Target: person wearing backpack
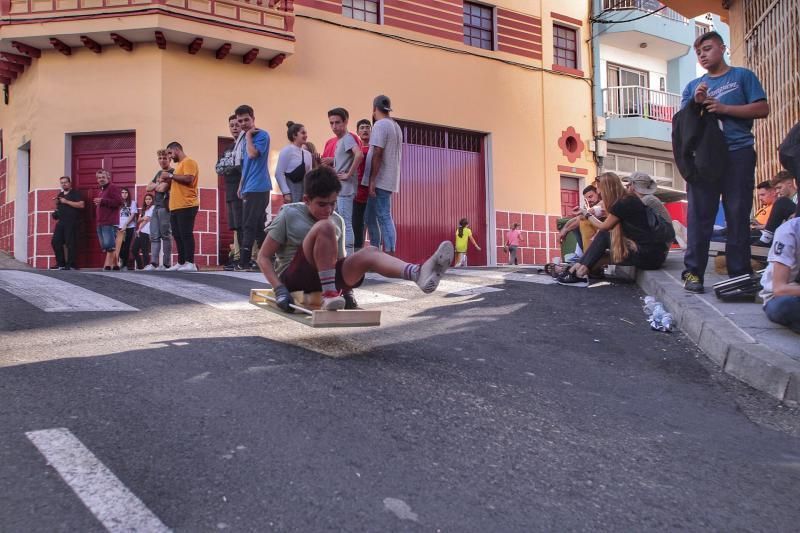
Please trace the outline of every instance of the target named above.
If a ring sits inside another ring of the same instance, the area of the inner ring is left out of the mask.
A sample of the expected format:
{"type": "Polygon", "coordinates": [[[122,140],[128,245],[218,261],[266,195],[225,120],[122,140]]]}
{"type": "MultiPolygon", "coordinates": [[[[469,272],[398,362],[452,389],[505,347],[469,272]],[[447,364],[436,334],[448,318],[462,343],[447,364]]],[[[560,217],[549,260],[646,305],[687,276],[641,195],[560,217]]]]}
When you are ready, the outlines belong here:
{"type": "Polygon", "coordinates": [[[302,146],[307,142],[308,135],[306,128],[301,124],[290,121],[287,124],[287,137],[290,143],[279,152],[275,175],[285,204],[303,201],[303,180],[306,173],[312,169],[313,159],[312,154],[302,146]]]}
{"type": "Polygon", "coordinates": [[[666,260],[669,249],[675,235],[671,224],[664,220],[635,194],[625,190],[620,178],[610,171],[598,177],[597,186],[602,200],[607,207],[608,217],[602,222],[588,211],[583,215],[599,229],[591,244],[578,262],[558,278],[559,284],[579,285],[588,286],[588,276],[590,271],[599,266],[608,251],[610,256],[610,263],[618,265],[631,265],[641,269],[652,270],[660,268],[666,260]]]}

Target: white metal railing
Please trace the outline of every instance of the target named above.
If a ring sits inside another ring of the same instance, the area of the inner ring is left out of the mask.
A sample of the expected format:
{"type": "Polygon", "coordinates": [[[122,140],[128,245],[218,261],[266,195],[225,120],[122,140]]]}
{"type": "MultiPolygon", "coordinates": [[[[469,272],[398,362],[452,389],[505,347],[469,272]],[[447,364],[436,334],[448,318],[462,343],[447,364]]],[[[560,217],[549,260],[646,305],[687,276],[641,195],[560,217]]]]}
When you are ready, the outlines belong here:
{"type": "Polygon", "coordinates": [[[655,90],[639,86],[618,86],[603,89],[604,116],[608,118],[631,117],[640,117],[665,122],[672,122],[672,116],[679,110],[681,96],[677,94],[655,90]]]}
{"type": "Polygon", "coordinates": [[[653,13],[658,16],[671,20],[688,24],[689,20],[670,8],[664,8],[664,4],[656,0],[603,0],[603,9],[607,11],[629,10],[633,9],[653,13]]]}

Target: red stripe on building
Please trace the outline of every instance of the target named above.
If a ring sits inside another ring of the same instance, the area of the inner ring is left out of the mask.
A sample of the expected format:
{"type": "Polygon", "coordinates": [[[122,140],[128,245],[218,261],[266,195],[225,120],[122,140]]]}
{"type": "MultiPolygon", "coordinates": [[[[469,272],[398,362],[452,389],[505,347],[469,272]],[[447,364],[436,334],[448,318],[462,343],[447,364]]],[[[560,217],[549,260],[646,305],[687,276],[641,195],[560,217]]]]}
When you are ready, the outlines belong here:
{"type": "Polygon", "coordinates": [[[515,46],[519,48],[541,52],[542,48],[541,44],[529,41],[524,41],[508,37],[501,35],[498,40],[499,43],[515,46]]]}
{"type": "Polygon", "coordinates": [[[449,17],[449,20],[445,20],[440,17],[430,16],[419,14],[413,14],[386,5],[383,12],[385,17],[392,17],[422,24],[428,25],[441,30],[452,31],[463,36],[463,26],[459,17],[449,17]]]}
{"type": "Polygon", "coordinates": [[[541,32],[535,33],[524,31],[514,30],[509,28],[503,27],[498,27],[498,34],[506,36],[506,35],[533,42],[540,43],[542,40],[541,32]]]}
{"type": "Polygon", "coordinates": [[[462,41],[463,39],[463,31],[456,33],[426,26],[408,21],[404,18],[399,18],[386,15],[384,18],[384,23],[388,26],[404,29],[417,32],[444,39],[462,41]]]}
{"type": "Polygon", "coordinates": [[[554,12],[549,13],[553,19],[568,23],[579,27],[583,27],[583,21],[554,12]]]}
{"type": "Polygon", "coordinates": [[[333,13],[341,14],[342,10],[341,0],[335,1],[309,0],[295,0],[294,3],[300,5],[333,13]]]}
{"type": "Polygon", "coordinates": [[[498,9],[497,11],[498,17],[502,17],[511,19],[528,24],[537,25],[541,26],[541,18],[516,12],[505,9],[498,9]]]}
{"type": "Polygon", "coordinates": [[[428,14],[432,16],[439,17],[445,16],[449,19],[455,17],[456,21],[461,21],[463,14],[463,7],[432,0],[423,3],[412,0],[385,0],[384,7],[395,7],[423,14],[428,14]]]}
{"type": "Polygon", "coordinates": [[[507,27],[536,34],[541,34],[541,26],[535,26],[528,24],[521,23],[513,20],[501,17],[498,17],[497,21],[499,29],[497,30],[502,31],[501,26],[507,27]]]}

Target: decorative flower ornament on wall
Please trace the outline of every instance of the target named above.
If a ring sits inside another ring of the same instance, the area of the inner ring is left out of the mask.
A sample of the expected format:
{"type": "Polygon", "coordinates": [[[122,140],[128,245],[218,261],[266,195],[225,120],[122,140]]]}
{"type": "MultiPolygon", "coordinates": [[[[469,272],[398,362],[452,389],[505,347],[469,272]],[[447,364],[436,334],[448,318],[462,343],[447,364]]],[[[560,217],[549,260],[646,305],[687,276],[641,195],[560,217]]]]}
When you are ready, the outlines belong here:
{"type": "Polygon", "coordinates": [[[558,144],[562,152],[571,164],[573,163],[579,158],[585,147],[585,143],[581,139],[580,134],[575,131],[574,127],[570,126],[566,130],[562,131],[562,134],[558,141],[558,144]]]}

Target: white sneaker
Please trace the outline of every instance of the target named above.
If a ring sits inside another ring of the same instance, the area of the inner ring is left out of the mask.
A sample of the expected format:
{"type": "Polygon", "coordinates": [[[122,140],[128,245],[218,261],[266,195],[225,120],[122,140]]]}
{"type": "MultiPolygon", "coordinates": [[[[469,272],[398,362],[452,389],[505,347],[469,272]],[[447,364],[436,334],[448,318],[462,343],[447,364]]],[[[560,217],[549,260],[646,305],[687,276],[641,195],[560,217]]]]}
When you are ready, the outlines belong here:
{"type": "Polygon", "coordinates": [[[157,271],[166,271],[167,269],[168,268],[163,265],[161,265],[154,269],[157,271]]]}
{"type": "Polygon", "coordinates": [[[147,271],[152,271],[156,270],[156,266],[155,268],[152,264],[148,264],[142,269],[140,270],[147,271]]]}
{"type": "Polygon", "coordinates": [[[181,265],[178,263],[177,263],[165,269],[168,271],[177,271],[181,269],[182,265],[181,265]]]}
{"type": "Polygon", "coordinates": [[[431,293],[435,291],[442,277],[453,261],[454,255],[454,247],[452,242],[448,241],[443,241],[439,246],[436,252],[424,262],[421,266],[419,278],[416,282],[420,289],[425,293],[431,293]]]}
{"type": "Polygon", "coordinates": [[[193,272],[197,272],[198,270],[197,266],[193,263],[189,262],[187,262],[182,265],[179,266],[178,271],[193,272]]]}
{"type": "Polygon", "coordinates": [[[345,308],[346,302],[344,298],[340,293],[336,292],[337,293],[323,293],[322,300],[320,307],[321,310],[329,311],[333,311],[340,310],[345,308]]]}

